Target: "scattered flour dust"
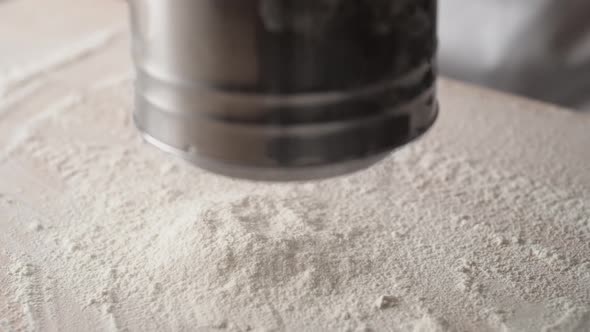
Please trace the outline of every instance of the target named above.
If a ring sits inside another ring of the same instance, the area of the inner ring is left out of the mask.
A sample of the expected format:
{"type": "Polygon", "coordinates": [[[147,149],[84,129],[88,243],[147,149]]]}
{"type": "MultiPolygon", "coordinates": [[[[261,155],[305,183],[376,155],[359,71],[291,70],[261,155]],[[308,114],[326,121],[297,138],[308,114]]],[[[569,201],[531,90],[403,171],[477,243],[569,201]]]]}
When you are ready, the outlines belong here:
{"type": "Polygon", "coordinates": [[[0,266],[7,266],[7,273],[0,278],[0,330],[231,331],[590,331],[590,196],[573,195],[575,188],[560,188],[543,179],[530,178],[507,169],[500,170],[444,146],[444,136],[453,129],[442,124],[421,141],[403,149],[370,170],[345,177],[310,183],[263,184],[238,181],[212,175],[164,154],[141,142],[130,121],[130,83],[124,82],[98,88],[68,99],[31,123],[20,124],[24,133],[2,152],[0,196],[0,266]]]}

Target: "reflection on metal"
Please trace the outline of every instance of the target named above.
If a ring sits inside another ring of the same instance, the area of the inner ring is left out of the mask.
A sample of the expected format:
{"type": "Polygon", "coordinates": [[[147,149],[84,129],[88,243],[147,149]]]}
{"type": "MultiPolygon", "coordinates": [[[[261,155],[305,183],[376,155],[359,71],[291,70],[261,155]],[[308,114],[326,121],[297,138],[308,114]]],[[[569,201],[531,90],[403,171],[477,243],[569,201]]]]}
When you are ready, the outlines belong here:
{"type": "Polygon", "coordinates": [[[314,179],[342,174],[368,166],[392,150],[418,137],[430,127],[436,118],[437,106],[435,92],[436,0],[378,0],[199,0],[130,0],[133,37],[133,53],[137,70],[135,122],[149,141],[166,150],[183,156],[200,166],[219,173],[255,179],[278,180],[314,179]]]}

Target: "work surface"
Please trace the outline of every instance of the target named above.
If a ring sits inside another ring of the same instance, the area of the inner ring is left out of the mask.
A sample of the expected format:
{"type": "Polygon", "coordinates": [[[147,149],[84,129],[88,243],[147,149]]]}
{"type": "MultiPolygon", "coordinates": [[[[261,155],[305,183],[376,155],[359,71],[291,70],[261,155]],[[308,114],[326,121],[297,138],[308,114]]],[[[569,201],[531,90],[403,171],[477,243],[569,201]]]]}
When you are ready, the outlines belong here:
{"type": "Polygon", "coordinates": [[[590,329],[590,116],[444,80],[439,83],[442,112],[436,125],[423,139],[400,150],[369,170],[341,178],[302,184],[254,184],[211,175],[160,152],[143,143],[130,122],[133,95],[123,1],[72,0],[14,0],[0,3],[0,162],[0,331],[33,330],[87,331],[96,330],[192,330],[265,331],[276,330],[447,331],[460,330],[525,331],[586,331],[590,329]]]}

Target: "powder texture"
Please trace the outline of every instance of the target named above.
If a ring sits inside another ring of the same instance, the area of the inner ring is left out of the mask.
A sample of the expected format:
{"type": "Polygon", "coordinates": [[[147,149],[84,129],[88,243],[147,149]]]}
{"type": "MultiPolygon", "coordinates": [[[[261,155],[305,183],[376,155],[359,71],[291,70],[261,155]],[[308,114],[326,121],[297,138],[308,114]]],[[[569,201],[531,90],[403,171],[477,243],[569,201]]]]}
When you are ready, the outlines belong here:
{"type": "Polygon", "coordinates": [[[19,127],[24,131],[4,153],[0,176],[19,182],[21,189],[2,185],[0,198],[8,272],[4,293],[9,300],[2,309],[3,326],[27,330],[54,328],[157,330],[404,330],[427,331],[478,330],[582,331],[589,326],[590,262],[590,204],[584,187],[561,187],[551,184],[550,179],[529,177],[444,148],[437,141],[440,129],[419,142],[401,150],[372,169],[346,177],[311,183],[287,184],[259,184],[218,177],[167,156],[143,143],[130,122],[131,90],[128,82],[111,83],[62,100],[19,127]]]}
{"type": "Polygon", "coordinates": [[[0,331],[303,331],[586,331],[590,329],[590,155],[587,145],[590,117],[445,81],[441,83],[442,114],[428,136],[400,150],[371,169],[348,176],[311,183],[265,184],[234,180],[212,175],[144,144],[131,123],[132,95],[125,37],[114,32],[105,43],[79,43],[92,48],[89,52],[73,47],[84,57],[66,57],[56,66],[26,76],[28,89],[8,90],[0,104],[0,298],[0,331]]]}

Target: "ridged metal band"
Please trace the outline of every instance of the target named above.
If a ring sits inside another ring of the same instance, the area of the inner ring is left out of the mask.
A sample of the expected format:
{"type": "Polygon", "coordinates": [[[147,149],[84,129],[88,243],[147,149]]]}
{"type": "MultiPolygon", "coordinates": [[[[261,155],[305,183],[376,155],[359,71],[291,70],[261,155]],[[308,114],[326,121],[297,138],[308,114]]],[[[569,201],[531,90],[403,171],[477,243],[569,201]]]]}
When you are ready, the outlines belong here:
{"type": "MultiPolygon", "coordinates": [[[[312,49],[330,41],[310,41],[308,37],[284,32],[269,31],[260,15],[236,11],[253,5],[255,13],[267,1],[231,0],[216,3],[212,0],[189,1],[183,0],[167,5],[159,0],[131,1],[134,32],[134,57],[137,69],[135,121],[147,141],[166,151],[174,153],[216,173],[259,180],[300,180],[321,178],[343,174],[366,167],[379,160],[388,152],[420,136],[434,123],[437,113],[435,82],[433,33],[423,32],[427,39],[424,45],[406,52],[405,56],[420,55],[400,68],[383,63],[383,73],[360,75],[341,63],[333,68],[344,80],[331,80],[323,75],[313,76],[323,68],[309,62],[323,62],[330,68],[331,61],[312,49]],[[216,17],[227,15],[225,23],[208,17],[210,27],[194,21],[201,18],[203,9],[216,17]],[[270,55],[301,60],[279,62],[278,67],[260,62],[270,55]],[[238,74],[224,69],[209,53],[227,59],[228,67],[243,71],[238,74]],[[240,43],[235,52],[244,52],[243,57],[230,57],[222,51],[232,50],[231,41],[240,43]],[[315,70],[302,78],[294,69],[315,70]],[[254,44],[246,47],[240,38],[256,39],[254,44]],[[232,25],[255,26],[248,33],[232,25]],[[210,48],[205,56],[197,47],[210,48]],[[162,47],[174,47],[163,51],[162,47]]],[[[299,0],[306,4],[299,11],[312,16],[317,9],[310,0],[299,0]]],[[[345,42],[343,52],[358,53],[357,44],[345,42]]],[[[291,2],[284,0],[272,0],[273,5],[280,6],[291,2]]],[[[432,1],[423,1],[425,7],[430,13],[432,1]]]]}

